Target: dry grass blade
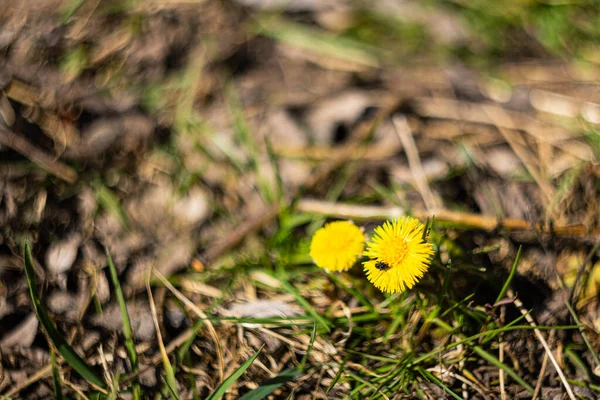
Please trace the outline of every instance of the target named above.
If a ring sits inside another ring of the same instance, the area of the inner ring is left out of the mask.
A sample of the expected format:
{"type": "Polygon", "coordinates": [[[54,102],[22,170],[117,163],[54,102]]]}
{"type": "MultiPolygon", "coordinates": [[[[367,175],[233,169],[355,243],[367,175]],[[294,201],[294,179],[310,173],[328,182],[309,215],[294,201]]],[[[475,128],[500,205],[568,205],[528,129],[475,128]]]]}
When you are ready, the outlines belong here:
{"type": "Polygon", "coordinates": [[[40,150],[28,141],[0,125],[0,144],[8,147],[16,151],[26,157],[46,171],[69,183],[74,183],[77,179],[77,174],[75,170],[65,164],[55,160],[53,157],[40,150]]]}
{"type": "Polygon", "coordinates": [[[213,340],[214,341],[217,354],[218,362],[219,381],[222,382],[224,375],[224,364],[223,353],[219,337],[212,323],[205,313],[201,310],[179,291],[157,270],[153,266],[153,273],[178,299],[188,307],[200,318],[204,321],[213,340]]]}
{"type": "MultiPolygon", "coordinates": [[[[532,396],[532,400],[536,400],[538,395],[541,390],[543,381],[546,374],[546,370],[548,361],[548,353],[544,353],[544,358],[543,358],[538,379],[536,383],[535,390],[532,396]]],[[[554,334],[554,331],[550,331],[551,338],[554,334]]]]}
{"type": "Polygon", "coordinates": [[[149,300],[149,304],[156,332],[158,344],[166,376],[166,382],[170,390],[177,400],[179,398],[177,384],[175,377],[173,368],[170,362],[169,357],[164,345],[160,331],[160,327],[157,316],[156,308],[150,286],[149,279],[146,282],[147,293],[149,300]]]}
{"type": "Polygon", "coordinates": [[[39,92],[31,86],[17,79],[13,78],[10,83],[5,89],[6,96],[18,102],[31,107],[35,107],[38,102],[38,97],[39,92]]]}
{"type": "Polygon", "coordinates": [[[535,89],[530,92],[530,100],[533,107],[541,111],[561,116],[572,118],[576,118],[580,116],[588,122],[596,124],[600,123],[600,105],[592,102],[586,102],[576,98],[557,93],[552,92],[545,90],[535,89]]]}
{"type": "Polygon", "coordinates": [[[67,147],[78,144],[80,141],[80,134],[72,123],[66,121],[53,114],[48,113],[33,107],[22,109],[23,117],[33,122],[41,128],[44,134],[54,141],[58,153],[64,151],[67,147]]]}
{"type": "Polygon", "coordinates": [[[536,164],[534,157],[528,152],[526,148],[515,139],[515,132],[517,128],[512,120],[505,111],[497,107],[493,107],[483,106],[483,109],[494,123],[499,131],[525,166],[540,188],[545,197],[546,203],[544,209],[547,209],[549,201],[555,197],[555,190],[546,180],[542,171],[536,164]]]}
{"type": "MultiPolygon", "coordinates": [[[[545,351],[556,370],[559,376],[562,383],[565,388],[570,399],[575,400],[576,398],[563,372],[555,358],[548,344],[541,333],[540,329],[534,329],[535,334],[538,339],[542,345],[545,351]]],[[[516,298],[512,289],[508,289],[507,293],[509,297],[513,299],[515,305],[528,322],[533,328],[537,326],[535,322],[528,311],[524,307],[521,301],[517,298],[516,298]]]]}
{"type": "Polygon", "coordinates": [[[21,81],[14,77],[6,89],[6,96],[24,105],[22,112],[25,117],[38,125],[46,135],[64,150],[64,149],[70,145],[78,143],[80,139],[80,135],[74,125],[63,120],[59,116],[45,111],[39,108],[39,89],[21,81]]]}
{"type": "Polygon", "coordinates": [[[26,388],[32,384],[42,379],[51,374],[52,370],[51,364],[49,364],[44,367],[40,369],[35,373],[22,382],[17,385],[13,387],[7,392],[3,396],[7,398],[11,398],[18,394],[22,390],[26,388]]]}
{"type": "Polygon", "coordinates": [[[489,125],[493,125],[508,129],[514,129],[516,125],[521,130],[523,130],[535,137],[552,144],[557,144],[564,140],[578,135],[565,129],[554,126],[547,126],[536,119],[526,114],[513,111],[507,111],[497,106],[479,104],[443,98],[422,97],[415,99],[414,103],[418,114],[426,117],[457,120],[489,125]],[[510,120],[493,121],[489,113],[505,113],[510,120]]]}
{"type": "Polygon", "coordinates": [[[405,117],[395,116],[392,119],[395,130],[401,141],[408,159],[410,169],[417,188],[423,198],[426,208],[431,211],[439,208],[439,202],[429,186],[427,178],[422,166],[418,150],[410,127],[407,122],[405,117]]]}

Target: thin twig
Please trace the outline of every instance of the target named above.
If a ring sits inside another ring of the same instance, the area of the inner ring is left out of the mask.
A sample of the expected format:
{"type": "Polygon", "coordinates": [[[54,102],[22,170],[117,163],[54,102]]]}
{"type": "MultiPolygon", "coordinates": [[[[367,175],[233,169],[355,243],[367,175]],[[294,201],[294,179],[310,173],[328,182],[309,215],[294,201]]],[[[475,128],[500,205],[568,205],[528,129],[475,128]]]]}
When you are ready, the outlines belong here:
{"type": "Polygon", "coordinates": [[[69,387],[80,396],[84,400],[89,400],[89,396],[88,398],[83,391],[83,389],[77,385],[76,385],[68,380],[63,380],[63,382],[62,383],[69,387]]]}
{"type": "Polygon", "coordinates": [[[0,145],[4,145],[18,152],[40,166],[40,167],[54,175],[70,183],[76,182],[77,174],[75,170],[68,166],[54,159],[53,157],[39,149],[22,137],[5,128],[0,125],[0,145]]]}
{"type": "Polygon", "coordinates": [[[279,146],[274,146],[274,153],[281,157],[292,159],[304,159],[313,161],[324,162],[335,160],[354,161],[365,161],[363,160],[374,161],[385,160],[397,154],[399,147],[383,146],[361,146],[358,151],[349,155],[345,148],[325,146],[291,147],[285,146],[280,144],[279,146]]]}
{"type": "MultiPolygon", "coordinates": [[[[536,400],[537,396],[538,396],[542,386],[543,380],[545,376],[545,372],[547,367],[548,359],[548,354],[544,352],[544,357],[542,363],[541,370],[540,368],[540,373],[537,380],[534,392],[532,396],[532,400],[536,400]]],[[[550,338],[554,337],[555,332],[556,331],[552,330],[550,332],[550,338]]]]}
{"type": "MultiPolygon", "coordinates": [[[[149,305],[151,312],[156,332],[159,349],[166,371],[172,370],[163,340],[162,339],[162,335],[160,331],[160,325],[157,318],[157,312],[150,285],[150,281],[149,276],[146,282],[146,288],[149,301],[149,305]]],[[[169,384],[174,384],[169,381],[169,373],[167,372],[166,382],[169,384]]]]}
{"type": "Polygon", "coordinates": [[[24,381],[19,383],[18,385],[14,387],[8,392],[4,394],[4,397],[9,398],[13,397],[17,394],[22,390],[35,382],[42,379],[51,374],[52,368],[51,364],[49,364],[44,367],[38,370],[31,376],[24,381]]]}
{"type": "Polygon", "coordinates": [[[410,127],[407,122],[405,117],[396,115],[392,119],[395,130],[401,141],[404,149],[415,184],[424,201],[426,208],[430,210],[439,208],[439,203],[432,191],[430,187],[425,173],[423,169],[418,150],[410,127]]]}
{"type": "MultiPolygon", "coordinates": [[[[411,214],[422,221],[434,214],[436,222],[457,224],[457,228],[461,226],[471,229],[491,230],[500,229],[511,231],[528,231],[533,230],[559,236],[584,237],[600,237],[600,228],[590,230],[586,225],[558,225],[546,226],[542,224],[533,224],[528,221],[521,219],[507,218],[503,219],[497,217],[471,213],[457,212],[445,209],[434,210],[410,209],[411,214]]],[[[400,207],[354,205],[350,204],[330,202],[311,199],[302,199],[297,202],[296,209],[301,212],[311,213],[355,220],[372,221],[391,219],[407,214],[407,210],[400,207]]]]}
{"type": "MultiPolygon", "coordinates": [[[[501,396],[501,400],[506,400],[507,398],[506,396],[504,371],[501,367],[499,370],[499,377],[501,396]]],[[[504,350],[505,344],[503,339],[503,335],[501,332],[500,337],[501,341],[499,345],[499,359],[500,363],[504,363],[504,350]]],[[[500,323],[504,324],[505,314],[506,309],[503,305],[500,310],[500,323]]]]}
{"type": "Polygon", "coordinates": [[[521,301],[515,296],[513,291],[509,288],[507,292],[508,297],[514,299],[514,303],[521,313],[532,327],[534,327],[534,332],[536,336],[542,345],[559,376],[559,377],[569,396],[570,400],[577,400],[563,372],[555,358],[548,344],[542,335],[540,330],[536,328],[537,326],[535,322],[528,311],[524,307],[521,301]]]}

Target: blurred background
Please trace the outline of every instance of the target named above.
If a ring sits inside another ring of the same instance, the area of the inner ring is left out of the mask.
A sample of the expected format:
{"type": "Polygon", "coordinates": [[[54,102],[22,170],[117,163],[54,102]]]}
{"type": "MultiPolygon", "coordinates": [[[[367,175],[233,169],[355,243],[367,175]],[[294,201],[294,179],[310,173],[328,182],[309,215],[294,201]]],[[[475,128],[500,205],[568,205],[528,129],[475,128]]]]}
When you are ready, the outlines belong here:
{"type": "MultiPolygon", "coordinates": [[[[562,365],[582,397],[593,399],[599,324],[597,297],[600,274],[597,239],[600,234],[600,134],[600,7],[595,0],[426,1],[208,0],[33,0],[24,2],[0,0],[0,308],[0,394],[17,398],[52,397],[49,345],[32,307],[23,267],[23,243],[31,244],[39,292],[58,329],[88,362],[99,367],[98,346],[112,357],[104,364],[105,375],[130,372],[123,346],[122,319],[107,268],[106,249],[112,256],[127,303],[144,373],[139,381],[144,393],[166,392],[153,317],[159,324],[165,346],[189,332],[202,332],[188,345],[195,351],[172,357],[181,398],[204,398],[264,344],[262,355],[228,390],[235,399],[290,368],[298,372],[268,393],[273,398],[355,398],[362,397],[435,398],[458,393],[460,398],[530,397],[538,379],[544,397],[565,393],[555,371],[543,365],[532,330],[503,335],[514,366],[530,387],[515,379],[498,387],[503,368],[490,369],[489,359],[445,355],[447,363],[427,357],[436,375],[409,367],[387,382],[387,363],[367,354],[402,362],[391,354],[424,354],[455,339],[425,317],[433,310],[463,310],[445,315],[447,326],[464,326],[463,334],[477,334],[488,320],[482,306],[493,304],[521,246],[522,252],[515,288],[541,324],[568,325],[574,322],[563,301],[568,297],[585,323],[590,343],[568,330],[558,330],[551,340],[574,344],[562,365]],[[363,280],[360,266],[338,278],[313,267],[307,253],[311,235],[329,218],[352,218],[369,232],[378,222],[407,212],[424,220],[436,215],[436,260],[419,290],[388,299],[363,280]],[[145,285],[152,267],[192,301],[215,327],[194,326],[197,315],[162,282],[151,281],[159,316],[152,314],[145,285]],[[311,321],[287,326],[249,328],[224,319],[297,317],[304,315],[311,321]],[[456,373],[471,370],[475,389],[449,373],[450,364],[456,373]],[[298,368],[309,341],[315,348],[298,368]],[[26,379],[39,370],[46,371],[34,380],[26,379]],[[319,334],[310,339],[314,320],[319,334]]],[[[92,390],[62,362],[58,369],[66,391],[92,390]]],[[[499,327],[511,318],[494,316],[499,327]]]]}

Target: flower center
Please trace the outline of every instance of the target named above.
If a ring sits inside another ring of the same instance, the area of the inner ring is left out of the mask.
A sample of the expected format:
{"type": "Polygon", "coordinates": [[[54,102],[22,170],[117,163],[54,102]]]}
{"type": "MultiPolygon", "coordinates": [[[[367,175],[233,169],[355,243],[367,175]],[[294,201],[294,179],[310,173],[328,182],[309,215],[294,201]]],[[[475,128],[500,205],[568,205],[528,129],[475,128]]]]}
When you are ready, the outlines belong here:
{"type": "Polygon", "coordinates": [[[394,241],[388,245],[383,249],[382,254],[381,260],[387,263],[392,267],[400,265],[403,261],[408,253],[408,244],[406,240],[402,239],[399,239],[394,241]]]}

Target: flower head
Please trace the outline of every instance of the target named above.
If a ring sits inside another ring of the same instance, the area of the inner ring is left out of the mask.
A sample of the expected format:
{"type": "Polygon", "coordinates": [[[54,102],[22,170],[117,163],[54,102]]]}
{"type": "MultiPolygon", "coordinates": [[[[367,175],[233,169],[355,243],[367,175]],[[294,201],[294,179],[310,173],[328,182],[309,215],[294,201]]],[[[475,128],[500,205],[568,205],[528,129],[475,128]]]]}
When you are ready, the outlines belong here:
{"type": "Polygon", "coordinates": [[[363,251],[365,240],[365,236],[361,229],[349,221],[336,221],[327,224],[315,232],[310,247],[310,254],[316,265],[330,271],[341,271],[349,269],[356,261],[363,251]]]}
{"type": "Polygon", "coordinates": [[[429,259],[434,253],[432,245],[423,239],[425,226],[414,218],[404,216],[392,222],[387,221],[375,229],[375,235],[368,244],[368,248],[365,255],[372,259],[364,262],[364,269],[369,280],[380,290],[391,293],[403,291],[407,288],[412,288],[418,280],[422,277],[429,267],[429,259]]]}

